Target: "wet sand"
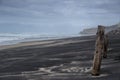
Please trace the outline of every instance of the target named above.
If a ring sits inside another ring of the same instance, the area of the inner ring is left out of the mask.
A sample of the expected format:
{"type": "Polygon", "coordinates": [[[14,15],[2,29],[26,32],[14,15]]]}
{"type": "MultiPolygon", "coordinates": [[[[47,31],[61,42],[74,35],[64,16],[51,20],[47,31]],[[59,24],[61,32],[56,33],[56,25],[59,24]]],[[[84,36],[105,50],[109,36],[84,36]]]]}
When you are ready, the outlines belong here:
{"type": "Polygon", "coordinates": [[[95,77],[90,74],[91,69],[95,46],[95,36],[91,36],[87,37],[76,37],[63,39],[59,39],[42,41],[35,41],[22,43],[14,44],[15,45],[1,46],[0,49],[0,80],[120,80],[120,75],[119,77],[120,71],[120,36],[109,36],[109,41],[110,39],[109,46],[109,50],[107,59],[103,59],[102,62],[101,71],[100,76],[95,77]]]}

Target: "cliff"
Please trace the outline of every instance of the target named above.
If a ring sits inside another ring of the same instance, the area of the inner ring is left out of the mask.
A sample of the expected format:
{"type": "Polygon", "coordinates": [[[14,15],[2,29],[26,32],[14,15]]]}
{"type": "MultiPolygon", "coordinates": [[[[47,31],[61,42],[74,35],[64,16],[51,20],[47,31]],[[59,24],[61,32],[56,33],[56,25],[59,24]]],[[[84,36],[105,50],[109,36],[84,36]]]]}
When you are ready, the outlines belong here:
{"type": "MultiPolygon", "coordinates": [[[[95,35],[97,31],[97,27],[93,28],[85,29],[84,30],[80,32],[80,34],[85,35],[95,35]]],[[[118,23],[118,24],[110,26],[105,26],[105,28],[106,34],[112,31],[115,33],[114,30],[118,30],[116,29],[120,28],[120,23],[118,23]]]]}

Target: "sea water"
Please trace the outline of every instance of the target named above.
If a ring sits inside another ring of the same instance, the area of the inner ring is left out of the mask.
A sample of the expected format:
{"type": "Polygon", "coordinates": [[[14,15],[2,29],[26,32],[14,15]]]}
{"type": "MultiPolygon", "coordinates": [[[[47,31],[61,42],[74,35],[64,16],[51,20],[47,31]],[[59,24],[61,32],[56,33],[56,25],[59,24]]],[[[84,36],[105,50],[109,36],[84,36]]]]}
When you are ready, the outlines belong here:
{"type": "Polygon", "coordinates": [[[21,42],[33,41],[44,40],[55,39],[64,38],[76,36],[81,36],[79,35],[56,35],[42,34],[35,34],[31,33],[33,34],[29,33],[0,33],[0,45],[8,45],[15,44],[21,42]]]}

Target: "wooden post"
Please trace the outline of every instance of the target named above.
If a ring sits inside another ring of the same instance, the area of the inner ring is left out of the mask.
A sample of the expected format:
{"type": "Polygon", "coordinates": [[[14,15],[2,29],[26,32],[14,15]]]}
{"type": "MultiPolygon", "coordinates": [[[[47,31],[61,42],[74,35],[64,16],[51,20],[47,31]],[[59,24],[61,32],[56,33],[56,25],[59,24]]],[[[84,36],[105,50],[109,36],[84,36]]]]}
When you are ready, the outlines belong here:
{"type": "Polygon", "coordinates": [[[97,36],[95,48],[95,52],[93,62],[92,73],[91,71],[92,75],[96,76],[100,74],[100,69],[101,65],[102,55],[104,52],[104,27],[100,25],[99,24],[97,32],[97,36]]]}
{"type": "Polygon", "coordinates": [[[108,46],[108,41],[109,43],[108,38],[108,36],[106,34],[104,37],[104,49],[103,58],[107,58],[108,46]]]}

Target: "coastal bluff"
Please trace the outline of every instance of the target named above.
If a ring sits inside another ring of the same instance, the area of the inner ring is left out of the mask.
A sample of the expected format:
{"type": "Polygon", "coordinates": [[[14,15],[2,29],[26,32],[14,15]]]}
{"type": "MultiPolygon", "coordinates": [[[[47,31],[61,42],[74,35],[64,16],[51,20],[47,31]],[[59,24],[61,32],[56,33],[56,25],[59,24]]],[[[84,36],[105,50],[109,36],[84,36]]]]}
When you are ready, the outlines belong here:
{"type": "MultiPolygon", "coordinates": [[[[78,34],[85,35],[96,35],[97,29],[96,27],[92,28],[89,28],[85,29],[78,34]]],[[[111,34],[110,32],[113,31],[115,33],[114,31],[116,30],[116,32],[119,28],[120,30],[120,23],[117,24],[109,26],[105,26],[105,32],[106,30],[105,34],[108,34],[106,33],[111,34]]]]}

